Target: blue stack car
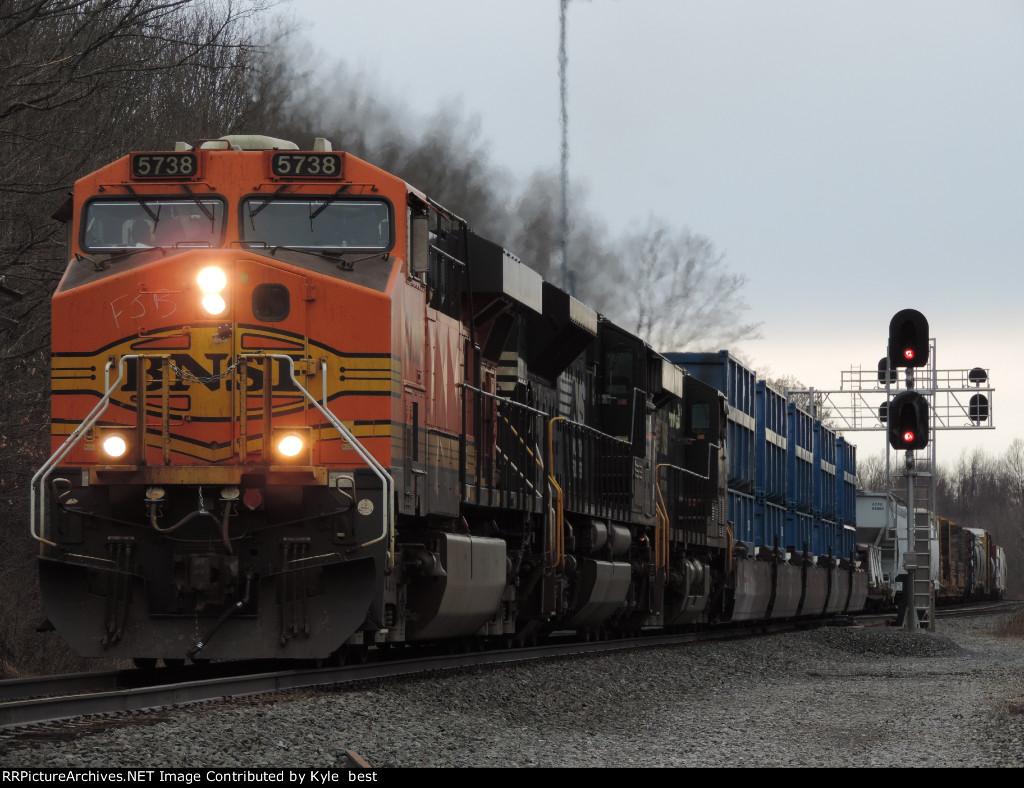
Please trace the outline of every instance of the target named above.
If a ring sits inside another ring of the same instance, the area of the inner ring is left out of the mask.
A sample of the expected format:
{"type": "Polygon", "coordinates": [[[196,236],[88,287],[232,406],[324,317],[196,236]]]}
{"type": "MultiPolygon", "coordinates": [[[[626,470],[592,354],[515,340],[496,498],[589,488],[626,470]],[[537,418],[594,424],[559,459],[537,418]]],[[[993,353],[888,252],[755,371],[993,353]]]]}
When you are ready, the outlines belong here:
{"type": "Polygon", "coordinates": [[[724,393],[729,406],[727,451],[730,471],[728,513],[736,542],[752,556],[763,549],[778,554],[820,556],[838,560],[855,558],[856,541],[856,447],[768,383],[726,350],[709,353],[666,353],[666,357],[698,379],[724,393]]]}

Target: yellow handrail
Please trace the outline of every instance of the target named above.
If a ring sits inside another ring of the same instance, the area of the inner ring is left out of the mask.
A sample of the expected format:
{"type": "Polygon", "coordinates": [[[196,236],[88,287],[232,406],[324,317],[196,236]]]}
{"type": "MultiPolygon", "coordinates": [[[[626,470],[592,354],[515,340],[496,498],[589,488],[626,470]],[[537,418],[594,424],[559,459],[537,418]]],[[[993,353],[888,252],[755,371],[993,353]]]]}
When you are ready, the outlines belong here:
{"type": "Polygon", "coordinates": [[[658,475],[661,468],[666,467],[674,467],[667,464],[660,464],[655,466],[655,487],[658,497],[658,501],[656,505],[656,511],[663,526],[656,531],[656,565],[668,571],[669,566],[669,552],[668,547],[670,522],[662,491],[658,482],[658,475]]]}
{"type": "MultiPolygon", "coordinates": [[[[554,552],[553,568],[564,568],[564,524],[563,491],[555,479],[553,473],[549,471],[548,479],[556,494],[556,503],[554,529],[552,544],[554,552]]],[[[553,454],[553,442],[554,422],[559,421],[567,421],[566,417],[553,417],[549,423],[548,446],[548,469],[554,469],[553,454]]]]}

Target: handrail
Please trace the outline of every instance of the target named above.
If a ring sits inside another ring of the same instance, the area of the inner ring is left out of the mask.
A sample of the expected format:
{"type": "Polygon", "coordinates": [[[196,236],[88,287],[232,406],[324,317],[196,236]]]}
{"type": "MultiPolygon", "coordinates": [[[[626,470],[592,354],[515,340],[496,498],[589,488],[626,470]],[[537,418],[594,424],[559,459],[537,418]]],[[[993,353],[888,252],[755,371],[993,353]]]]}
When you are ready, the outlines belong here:
{"type": "Polygon", "coordinates": [[[549,465],[553,477],[555,470],[553,447],[555,422],[564,422],[565,426],[561,432],[568,440],[566,451],[572,450],[570,445],[581,440],[594,450],[592,458],[604,461],[623,462],[623,467],[615,467],[607,476],[621,482],[617,489],[603,487],[603,493],[595,489],[584,489],[589,481],[591,486],[599,484],[602,477],[600,468],[592,468],[593,474],[584,478],[569,472],[562,478],[566,483],[562,492],[564,502],[570,506],[594,504],[610,519],[626,521],[630,518],[629,504],[632,494],[629,487],[629,480],[631,473],[631,442],[562,416],[549,420],[549,465]]]}
{"type": "MultiPolygon", "coordinates": [[[[78,443],[88,430],[92,428],[109,405],[113,393],[121,384],[125,377],[126,361],[145,358],[140,354],[129,354],[121,357],[117,363],[118,373],[116,379],[110,384],[110,372],[115,363],[112,358],[106,363],[104,371],[105,393],[83,421],[33,476],[30,485],[30,534],[35,540],[53,547],[58,545],[45,537],[46,503],[44,483],[54,469],[78,443]]],[[[293,358],[283,354],[254,353],[239,355],[238,360],[272,359],[286,362],[290,380],[351,446],[381,481],[384,488],[384,527],[380,535],[360,545],[366,548],[388,538],[393,561],[395,534],[394,493],[394,482],[389,472],[358,440],[338,418],[327,410],[296,378],[293,358]]],[[[136,407],[145,407],[144,400],[140,399],[136,407]]]]}
{"type": "Polygon", "coordinates": [[[556,421],[568,421],[566,417],[553,417],[549,422],[548,435],[548,479],[556,493],[556,503],[554,527],[555,531],[552,541],[554,552],[553,568],[560,568],[564,566],[565,541],[564,526],[564,499],[563,492],[554,475],[554,425],[556,421]]]}
{"type": "Polygon", "coordinates": [[[394,481],[387,469],[369,452],[337,417],[323,406],[317,400],[296,378],[293,357],[283,354],[260,353],[258,354],[241,354],[238,359],[259,358],[268,358],[287,362],[287,368],[291,381],[353,448],[377,476],[385,488],[384,503],[385,510],[384,527],[381,535],[360,545],[362,547],[368,547],[385,539],[389,539],[390,561],[394,561],[395,533],[394,508],[394,481]]]}
{"type": "Polygon", "coordinates": [[[468,383],[463,382],[458,384],[460,388],[477,394],[485,398],[493,400],[500,404],[511,406],[526,413],[546,417],[548,414],[544,411],[500,395],[483,390],[468,383]]]}
{"type": "Polygon", "coordinates": [[[662,526],[656,533],[656,565],[663,568],[667,571],[669,567],[668,551],[669,531],[671,524],[663,494],[658,481],[658,475],[660,468],[667,466],[664,464],[655,465],[655,474],[654,481],[658,499],[656,506],[657,517],[662,526]],[[664,550],[663,554],[658,550],[664,550]],[[664,544],[661,543],[664,538],[664,544]]]}
{"type": "Polygon", "coordinates": [[[655,477],[654,481],[658,499],[656,505],[659,516],[664,516],[666,525],[665,542],[665,568],[668,569],[668,542],[669,538],[668,529],[671,524],[663,493],[659,482],[661,469],[674,471],[684,476],[692,477],[708,484],[709,486],[708,492],[713,493],[714,491],[710,489],[711,475],[711,465],[720,450],[719,444],[708,443],[708,468],[707,475],[703,475],[695,471],[669,463],[660,463],[655,466],[655,477]]]}
{"type": "MultiPolygon", "coordinates": [[[[499,412],[497,415],[505,424],[512,435],[519,443],[528,456],[534,463],[542,475],[546,471],[542,459],[539,455],[539,448],[537,454],[529,445],[518,432],[507,416],[499,412]]],[[[540,494],[532,482],[525,478],[524,474],[520,471],[520,475],[523,479],[524,483],[536,494],[540,494]]],[[[500,447],[496,447],[497,451],[504,453],[500,447]]],[[[506,456],[506,460],[511,464],[511,460],[506,456]]]]}
{"type": "Polygon", "coordinates": [[[104,381],[108,384],[104,394],[94,408],[58,449],[39,469],[34,475],[30,483],[30,534],[35,540],[53,547],[57,546],[55,542],[46,539],[43,533],[43,527],[46,517],[46,498],[43,483],[57,464],[61,462],[99,418],[109,405],[112,393],[121,384],[125,374],[125,362],[132,359],[142,359],[140,354],[130,354],[121,357],[118,363],[118,375],[113,384],[109,384],[110,369],[114,362],[112,358],[107,361],[104,371],[104,381]],[[36,517],[36,498],[38,492],[38,524],[36,517]]]}
{"type": "Polygon", "coordinates": [[[727,541],[728,545],[727,556],[727,564],[726,571],[729,575],[733,570],[733,541],[734,537],[732,529],[726,523],[727,541]]]}
{"type": "MultiPolygon", "coordinates": [[[[510,446],[517,442],[524,453],[526,462],[533,461],[542,477],[547,477],[543,462],[543,450],[535,445],[532,449],[529,444],[514,426],[505,410],[511,411],[525,419],[533,418],[536,431],[540,432],[543,428],[543,420],[549,415],[545,412],[503,396],[483,390],[468,383],[459,383],[464,395],[461,399],[463,420],[460,453],[466,451],[467,425],[467,408],[475,403],[476,417],[482,417],[484,403],[490,402],[493,406],[494,425],[504,424],[511,436],[510,446]],[[480,400],[472,399],[469,394],[476,395],[480,400]]],[[[482,478],[486,477],[494,457],[503,458],[516,470],[525,484],[537,494],[537,488],[524,476],[524,471],[513,464],[500,444],[501,436],[497,428],[493,444],[489,449],[485,447],[485,431],[478,423],[475,427],[477,460],[477,503],[482,478]]],[[[460,483],[465,482],[466,457],[460,454],[462,461],[460,483]]]]}

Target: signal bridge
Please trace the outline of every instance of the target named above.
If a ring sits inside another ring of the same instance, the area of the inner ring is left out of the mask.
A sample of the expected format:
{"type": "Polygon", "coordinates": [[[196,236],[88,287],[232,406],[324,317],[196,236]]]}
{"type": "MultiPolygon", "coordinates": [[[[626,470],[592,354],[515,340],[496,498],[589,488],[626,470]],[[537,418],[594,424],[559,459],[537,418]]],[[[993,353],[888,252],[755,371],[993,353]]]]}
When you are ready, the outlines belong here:
{"type": "MultiPolygon", "coordinates": [[[[914,390],[928,398],[933,430],[961,430],[994,429],[992,414],[994,389],[988,382],[988,372],[980,368],[937,370],[924,367],[924,375],[916,377],[914,390]],[[927,385],[921,385],[921,377],[927,381],[927,385]],[[984,400],[974,399],[980,395],[984,400]]],[[[900,389],[895,384],[895,371],[892,384],[886,386],[883,375],[857,367],[841,372],[841,383],[838,389],[787,390],[789,395],[806,394],[814,405],[813,417],[830,420],[832,428],[840,432],[882,430],[886,429],[885,417],[888,403],[900,389]]],[[[935,346],[932,339],[932,359],[935,346]]]]}
{"type": "MultiPolygon", "coordinates": [[[[929,337],[928,321],[919,311],[908,309],[897,313],[890,323],[888,348],[873,374],[857,367],[843,373],[839,390],[786,390],[787,397],[807,395],[810,412],[815,419],[826,420],[838,432],[884,430],[887,434],[886,469],[889,476],[889,447],[906,452],[903,473],[906,482],[907,524],[903,554],[905,614],[903,624],[904,628],[934,630],[934,581],[938,569],[932,566],[933,518],[935,495],[935,434],[940,430],[995,429],[992,416],[994,393],[987,370],[980,368],[938,370],[935,339],[929,337]],[[915,465],[914,452],[928,448],[927,461],[915,465]],[[899,386],[898,369],[905,368],[904,388],[899,386]],[[915,484],[915,478],[925,478],[927,483],[915,484]]],[[[891,506],[893,521],[886,529],[896,541],[896,508],[891,506]]]]}

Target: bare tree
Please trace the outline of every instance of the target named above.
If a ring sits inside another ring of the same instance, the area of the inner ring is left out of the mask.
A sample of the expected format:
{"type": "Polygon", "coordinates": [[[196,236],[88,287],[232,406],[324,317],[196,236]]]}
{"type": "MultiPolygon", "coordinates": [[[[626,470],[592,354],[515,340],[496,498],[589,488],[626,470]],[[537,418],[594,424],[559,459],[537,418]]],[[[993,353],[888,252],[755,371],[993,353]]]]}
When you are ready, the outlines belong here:
{"type": "Polygon", "coordinates": [[[24,355],[45,347],[48,336],[44,310],[36,308],[50,293],[63,267],[61,226],[49,218],[78,176],[133,149],[162,146],[170,135],[183,139],[220,135],[240,121],[253,101],[248,77],[257,69],[259,32],[253,21],[263,8],[261,0],[10,0],[0,6],[0,217],[0,265],[11,286],[29,295],[20,305],[9,306],[4,315],[23,324],[3,355],[24,355]]]}
{"type": "Polygon", "coordinates": [[[1007,523],[1004,546],[1011,558],[1010,563],[1008,583],[1012,583],[1018,592],[1024,589],[1024,440],[1016,437],[1008,447],[1002,458],[1001,469],[1005,498],[1003,509],[1007,523]]]}
{"type": "Polygon", "coordinates": [[[49,298],[66,264],[62,226],[50,218],[79,176],[132,150],[167,146],[168,140],[218,136],[241,125],[259,95],[252,89],[260,70],[258,17],[264,10],[263,0],[1,0],[0,5],[0,271],[5,287],[24,294],[19,301],[0,295],[0,375],[5,384],[0,401],[0,520],[10,527],[0,530],[0,576],[6,591],[0,606],[0,674],[23,671],[82,669],[69,654],[33,632],[43,616],[36,590],[34,548],[25,525],[29,479],[49,451],[49,298]]]}
{"type": "Polygon", "coordinates": [[[884,455],[873,455],[862,457],[858,456],[857,461],[856,485],[858,490],[884,492],[890,490],[890,481],[887,471],[884,455]]]}
{"type": "Polygon", "coordinates": [[[1008,496],[1009,502],[1016,510],[1016,519],[1024,525],[1024,439],[1015,438],[1010,444],[1003,456],[1002,467],[1004,483],[1008,496]]]}
{"type": "Polygon", "coordinates": [[[785,394],[788,401],[805,411],[812,414],[816,420],[820,421],[828,428],[835,429],[836,425],[833,420],[831,410],[823,406],[827,397],[823,394],[815,393],[812,401],[809,387],[791,374],[768,378],[768,384],[774,389],[785,394]]]}
{"type": "Polygon", "coordinates": [[[742,322],[742,316],[748,307],[740,294],[746,281],[744,275],[732,273],[725,264],[724,256],[708,238],[692,233],[688,229],[676,230],[660,219],[651,218],[643,230],[626,238],[621,247],[624,262],[630,273],[631,284],[624,301],[630,305],[635,331],[657,349],[665,351],[723,347],[742,339],[753,339],[759,337],[760,323],[742,322]]]}

